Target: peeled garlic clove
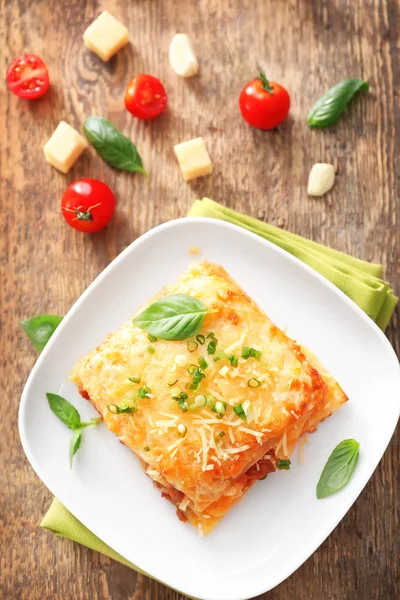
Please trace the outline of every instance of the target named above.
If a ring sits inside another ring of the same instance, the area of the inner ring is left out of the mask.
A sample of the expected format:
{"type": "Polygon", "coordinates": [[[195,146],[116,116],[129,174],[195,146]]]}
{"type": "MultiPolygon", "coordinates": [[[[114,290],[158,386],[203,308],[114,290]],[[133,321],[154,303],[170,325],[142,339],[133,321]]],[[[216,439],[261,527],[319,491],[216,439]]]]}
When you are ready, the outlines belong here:
{"type": "Polygon", "coordinates": [[[198,72],[198,63],[190,42],[189,37],[185,34],[176,34],[171,43],[169,51],[169,60],[172,68],[180,77],[190,77],[194,75],[198,72]]]}
{"type": "Polygon", "coordinates": [[[335,170],[333,165],[325,163],[317,163],[313,165],[309,175],[307,193],[311,196],[322,196],[332,188],[335,178],[335,170]]]}

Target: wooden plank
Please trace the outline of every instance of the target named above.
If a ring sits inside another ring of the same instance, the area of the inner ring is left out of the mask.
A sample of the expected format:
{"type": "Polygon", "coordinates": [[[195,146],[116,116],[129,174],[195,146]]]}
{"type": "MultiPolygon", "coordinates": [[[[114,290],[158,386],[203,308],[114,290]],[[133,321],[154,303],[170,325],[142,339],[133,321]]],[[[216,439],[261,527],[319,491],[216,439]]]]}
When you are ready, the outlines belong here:
{"type": "MultiPolygon", "coordinates": [[[[393,286],[400,292],[399,240],[400,236],[399,181],[400,119],[397,88],[399,80],[399,6],[397,0],[285,0],[186,0],[110,1],[80,0],[0,0],[0,59],[3,74],[12,58],[27,51],[43,56],[50,70],[52,86],[47,96],[38,102],[27,103],[1,89],[0,118],[0,195],[2,234],[0,238],[1,366],[3,417],[0,423],[2,488],[0,518],[0,596],[12,600],[76,599],[83,600],[180,600],[184,597],[100,555],[37,529],[51,497],[25,460],[17,433],[18,398],[36,355],[17,324],[19,320],[41,312],[65,313],[96,275],[136,237],[158,223],[184,215],[195,198],[207,195],[229,206],[363,258],[382,263],[393,286]],[[79,129],[87,114],[98,114],[109,118],[134,139],[150,172],[149,178],[117,172],[107,166],[90,149],[65,177],[45,164],[41,147],[62,118],[79,129]],[[73,231],[64,224],[58,207],[66,185],[83,175],[104,180],[117,194],[118,210],[110,226],[92,238],[73,231]],[[241,86],[255,74],[257,63],[289,89],[292,99],[291,117],[278,131],[266,133],[249,129],[238,113],[237,100],[241,86]],[[355,102],[335,129],[310,132],[304,118],[316,98],[334,83],[348,76],[366,77],[371,81],[371,94],[355,102]],[[169,92],[169,109],[155,122],[138,122],[125,111],[122,100],[126,82],[139,71],[159,75],[169,92]],[[82,46],[82,31],[104,7],[129,26],[132,42],[106,65],[82,46]],[[214,175],[188,184],[183,183],[172,149],[174,144],[202,134],[214,162],[214,175]],[[177,78],[170,69],[167,56],[170,39],[178,31],[187,32],[193,40],[201,65],[199,76],[188,81],[177,78]],[[337,184],[325,200],[307,198],[306,187],[309,168],[319,159],[338,165],[337,184]]],[[[389,600],[400,597],[399,537],[400,452],[398,432],[362,496],[328,540],[290,579],[262,598],[273,600],[328,598],[332,600],[389,600]]],[[[395,315],[387,335],[400,353],[399,319],[395,315]]]]}

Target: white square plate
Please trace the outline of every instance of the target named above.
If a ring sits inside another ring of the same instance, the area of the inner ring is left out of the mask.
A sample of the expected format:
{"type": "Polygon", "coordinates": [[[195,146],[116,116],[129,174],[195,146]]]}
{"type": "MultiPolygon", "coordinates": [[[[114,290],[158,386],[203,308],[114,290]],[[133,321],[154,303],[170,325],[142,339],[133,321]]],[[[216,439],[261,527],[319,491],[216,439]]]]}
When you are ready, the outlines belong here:
{"type": "Polygon", "coordinates": [[[148,232],[122,252],[89,287],[68,313],[39,358],[26,384],[21,401],[19,419],[20,435],[25,452],[34,469],[47,487],[78,519],[116,551],[158,580],[188,595],[207,600],[242,600],[268,591],[286,578],[314,552],[348,511],[373,473],[390,440],[399,416],[400,388],[399,364],[390,343],[378,328],[356,305],[324,278],[284,251],[255,235],[235,226],[212,219],[185,218],[164,224],[148,232]],[[175,281],[192,261],[202,258],[221,264],[280,327],[287,327],[289,335],[308,346],[340,382],[351,400],[319,427],[306,448],[304,465],[293,455],[291,471],[278,471],[257,484],[207,538],[201,538],[193,527],[178,520],[173,506],[164,500],[142,471],[138,459],[103,425],[85,430],[83,442],[70,471],[68,461],[68,450],[71,433],[49,410],[45,392],[60,393],[76,406],[84,419],[95,416],[95,411],[68,380],[68,375],[77,360],[125,322],[137,308],[166,284],[175,281]],[[333,448],[344,438],[354,438],[360,442],[360,459],[353,477],[343,490],[325,500],[316,500],[316,485],[324,465],[333,448]],[[194,244],[202,249],[202,257],[190,256],[187,249],[194,244]]]}

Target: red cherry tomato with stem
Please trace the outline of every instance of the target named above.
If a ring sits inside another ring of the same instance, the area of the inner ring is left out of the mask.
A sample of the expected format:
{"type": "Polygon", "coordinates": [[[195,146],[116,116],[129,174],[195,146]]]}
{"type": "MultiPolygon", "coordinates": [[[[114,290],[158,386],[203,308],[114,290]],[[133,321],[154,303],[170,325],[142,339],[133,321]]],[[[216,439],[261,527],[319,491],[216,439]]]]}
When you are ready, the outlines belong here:
{"type": "Polygon", "coordinates": [[[104,183],[95,179],[83,178],[76,181],[69,186],[63,195],[61,205],[63,217],[70,226],[79,231],[88,233],[97,232],[106,226],[112,218],[115,208],[115,198],[110,188],[104,183]]]}
{"type": "Polygon", "coordinates": [[[265,130],[273,129],[279,125],[287,118],[290,107],[290,96],[284,87],[277,83],[267,80],[263,72],[260,72],[259,77],[249,82],[243,89],[240,95],[239,102],[240,111],[244,119],[253,127],[265,130]]]}
{"type": "Polygon", "coordinates": [[[33,100],[42,97],[48,90],[50,83],[48,71],[46,65],[40,57],[33,55],[24,55],[14,59],[8,68],[6,75],[7,86],[11,92],[21,98],[33,100]]]}
{"type": "Polygon", "coordinates": [[[130,113],[137,118],[146,120],[155,118],[163,112],[167,105],[167,94],[163,85],[157,78],[147,74],[139,74],[128,84],[124,98],[125,106],[130,113]]]}

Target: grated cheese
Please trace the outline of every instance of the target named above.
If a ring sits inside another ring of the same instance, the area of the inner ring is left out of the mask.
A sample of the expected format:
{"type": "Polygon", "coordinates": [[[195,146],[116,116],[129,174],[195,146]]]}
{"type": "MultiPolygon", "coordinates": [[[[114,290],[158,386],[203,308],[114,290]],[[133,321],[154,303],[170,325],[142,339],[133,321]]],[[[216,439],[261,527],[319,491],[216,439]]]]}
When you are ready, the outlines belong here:
{"type": "Polygon", "coordinates": [[[181,438],[179,439],[168,447],[167,450],[167,452],[170,452],[176,448],[183,442],[185,438],[181,438]]]}
{"type": "Polygon", "coordinates": [[[229,346],[224,349],[226,350],[224,350],[226,354],[231,353],[237,348],[242,346],[246,336],[246,333],[243,333],[240,339],[229,346]]]}
{"type": "Polygon", "coordinates": [[[234,444],[236,443],[236,441],[232,428],[229,428],[228,431],[228,433],[231,443],[234,444]]]}
{"type": "Polygon", "coordinates": [[[210,464],[205,467],[205,471],[209,471],[214,469],[214,465],[212,464],[210,464]]]}
{"type": "Polygon", "coordinates": [[[171,419],[178,419],[179,417],[173,414],[168,413],[161,411],[159,411],[159,415],[160,414],[167,417],[171,419]]]}
{"type": "Polygon", "coordinates": [[[235,454],[243,452],[249,449],[250,447],[250,445],[246,444],[246,445],[236,448],[227,448],[225,451],[226,453],[231,454],[235,454]]]}
{"type": "Polygon", "coordinates": [[[188,507],[190,501],[189,498],[185,497],[179,505],[179,507],[178,508],[184,512],[185,512],[187,507],[188,507]]]}
{"type": "Polygon", "coordinates": [[[263,437],[263,433],[241,426],[239,428],[238,426],[238,431],[244,432],[257,437],[259,436],[263,437]]]}
{"type": "Polygon", "coordinates": [[[201,449],[203,453],[202,466],[202,471],[205,471],[207,465],[208,457],[208,445],[204,428],[203,427],[199,427],[198,432],[200,436],[202,443],[202,449],[201,449]]]}

